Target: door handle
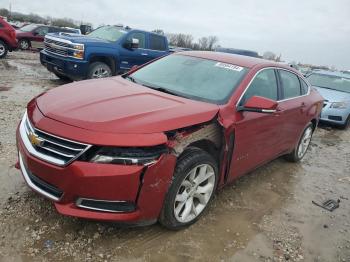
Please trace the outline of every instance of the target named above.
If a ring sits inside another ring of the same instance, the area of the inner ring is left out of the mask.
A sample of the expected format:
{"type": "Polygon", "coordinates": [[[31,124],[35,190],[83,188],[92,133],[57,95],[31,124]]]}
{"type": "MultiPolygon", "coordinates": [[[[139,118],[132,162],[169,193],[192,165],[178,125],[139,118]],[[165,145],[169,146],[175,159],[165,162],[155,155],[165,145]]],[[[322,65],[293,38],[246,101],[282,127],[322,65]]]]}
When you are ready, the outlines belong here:
{"type": "Polygon", "coordinates": [[[148,54],[146,53],[141,53],[142,56],[148,56],[148,54]]]}

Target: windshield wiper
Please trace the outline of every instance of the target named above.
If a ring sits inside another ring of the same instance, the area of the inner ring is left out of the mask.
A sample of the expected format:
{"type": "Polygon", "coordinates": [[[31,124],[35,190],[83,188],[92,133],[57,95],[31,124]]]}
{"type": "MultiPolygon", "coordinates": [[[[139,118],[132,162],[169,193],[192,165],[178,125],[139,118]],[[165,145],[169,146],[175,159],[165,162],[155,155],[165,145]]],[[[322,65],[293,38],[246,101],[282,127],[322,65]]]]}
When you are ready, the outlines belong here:
{"type": "Polygon", "coordinates": [[[136,79],[129,75],[125,76],[124,78],[129,80],[134,83],[137,83],[137,81],[135,80],[136,79]]]}
{"type": "Polygon", "coordinates": [[[154,90],[169,94],[177,96],[186,98],[185,96],[178,93],[162,87],[158,87],[150,86],[145,84],[141,84],[144,86],[154,90]]]}

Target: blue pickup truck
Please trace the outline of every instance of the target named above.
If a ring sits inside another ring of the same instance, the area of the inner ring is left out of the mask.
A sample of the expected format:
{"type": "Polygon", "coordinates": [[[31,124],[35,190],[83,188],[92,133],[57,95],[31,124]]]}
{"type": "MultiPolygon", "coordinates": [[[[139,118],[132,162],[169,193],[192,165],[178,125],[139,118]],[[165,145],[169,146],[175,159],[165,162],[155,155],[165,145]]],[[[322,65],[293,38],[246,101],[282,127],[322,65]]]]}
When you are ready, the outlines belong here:
{"type": "Polygon", "coordinates": [[[102,26],[85,36],[81,35],[65,33],[56,33],[46,35],[44,42],[44,48],[40,53],[40,58],[41,64],[58,77],[62,79],[67,79],[76,80],[107,77],[119,74],[129,70],[134,66],[141,65],[149,61],[169,53],[168,42],[166,37],[155,33],[115,26],[102,26]]]}

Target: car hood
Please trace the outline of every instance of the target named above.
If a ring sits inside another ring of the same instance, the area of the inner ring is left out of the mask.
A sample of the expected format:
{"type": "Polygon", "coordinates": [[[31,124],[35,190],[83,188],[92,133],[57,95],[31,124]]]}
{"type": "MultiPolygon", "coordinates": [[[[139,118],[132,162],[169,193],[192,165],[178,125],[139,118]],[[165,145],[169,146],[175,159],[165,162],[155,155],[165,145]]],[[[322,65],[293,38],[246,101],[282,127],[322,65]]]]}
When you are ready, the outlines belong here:
{"type": "Polygon", "coordinates": [[[213,119],[220,109],[217,105],[201,102],[179,97],[156,91],[140,85],[131,82],[120,77],[112,77],[104,79],[82,81],[62,86],[51,90],[37,97],[36,102],[39,109],[46,117],[74,126],[86,129],[100,132],[117,133],[128,133],[132,134],[164,132],[209,121],[213,119]]]}
{"type": "Polygon", "coordinates": [[[112,47],[111,42],[98,38],[90,37],[86,35],[77,34],[73,33],[51,33],[47,35],[50,36],[63,39],[68,40],[74,43],[78,43],[86,45],[97,46],[105,46],[112,47]]]}
{"type": "Polygon", "coordinates": [[[330,102],[337,102],[346,101],[350,101],[350,93],[343,92],[329,89],[315,86],[313,87],[321,94],[324,99],[329,101],[330,102]]]}

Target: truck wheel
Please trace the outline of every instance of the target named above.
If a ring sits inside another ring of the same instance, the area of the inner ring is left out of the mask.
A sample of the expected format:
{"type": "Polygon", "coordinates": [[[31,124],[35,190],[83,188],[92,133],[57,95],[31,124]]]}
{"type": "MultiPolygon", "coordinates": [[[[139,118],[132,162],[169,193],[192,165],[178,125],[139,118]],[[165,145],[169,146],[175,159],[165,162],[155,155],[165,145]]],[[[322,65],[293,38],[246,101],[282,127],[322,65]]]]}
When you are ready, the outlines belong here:
{"type": "Polygon", "coordinates": [[[8,47],[7,47],[6,43],[4,43],[1,39],[0,41],[0,59],[5,57],[6,56],[8,51],[8,47]]]}
{"type": "Polygon", "coordinates": [[[198,148],[189,148],[179,158],[175,170],[171,185],[165,198],[159,221],[164,226],[169,229],[178,230],[196,222],[208,206],[213,197],[216,187],[218,179],[218,170],[216,162],[208,153],[198,148]]]}
{"type": "Polygon", "coordinates": [[[65,81],[69,81],[72,80],[68,77],[64,75],[54,72],[55,75],[60,79],[65,81]]]}
{"type": "Polygon", "coordinates": [[[99,78],[103,78],[112,76],[112,72],[110,67],[106,64],[102,62],[94,62],[89,66],[87,78],[90,79],[99,78]]]}
{"type": "Polygon", "coordinates": [[[30,47],[30,41],[26,39],[21,39],[18,44],[19,44],[20,49],[24,50],[28,50],[30,47]]]}
{"type": "Polygon", "coordinates": [[[289,154],[285,156],[286,160],[290,162],[299,162],[305,155],[310,144],[312,137],[314,131],[313,124],[310,122],[306,128],[305,128],[303,133],[294,150],[289,154]]]}

